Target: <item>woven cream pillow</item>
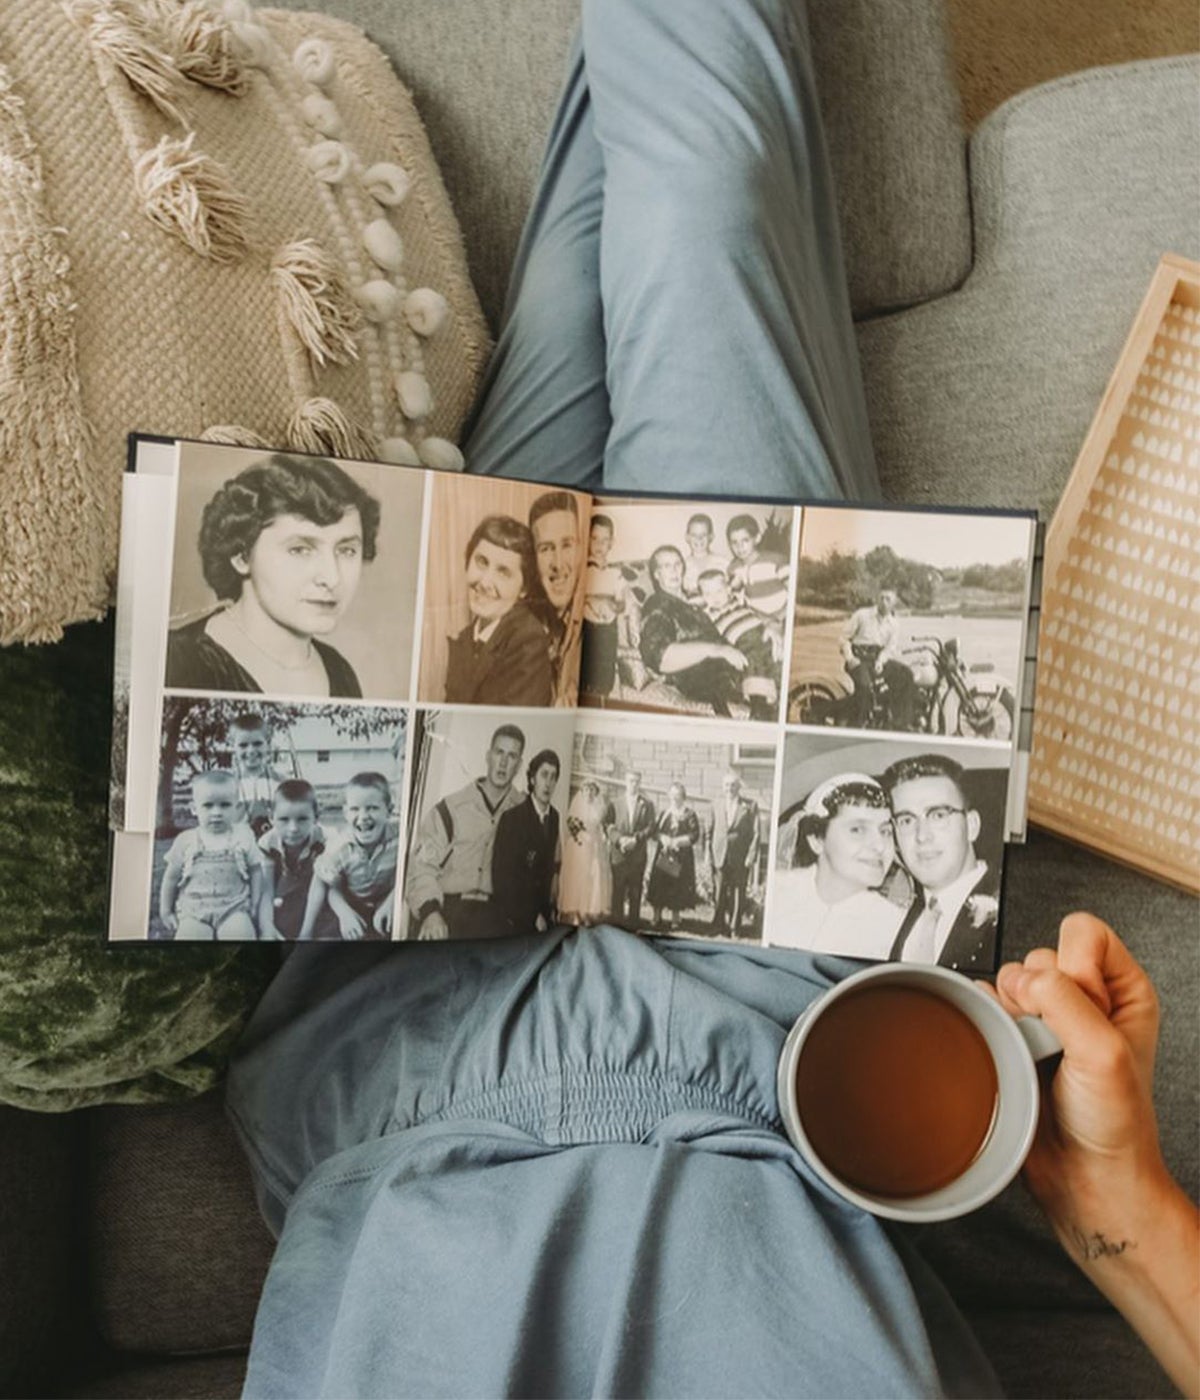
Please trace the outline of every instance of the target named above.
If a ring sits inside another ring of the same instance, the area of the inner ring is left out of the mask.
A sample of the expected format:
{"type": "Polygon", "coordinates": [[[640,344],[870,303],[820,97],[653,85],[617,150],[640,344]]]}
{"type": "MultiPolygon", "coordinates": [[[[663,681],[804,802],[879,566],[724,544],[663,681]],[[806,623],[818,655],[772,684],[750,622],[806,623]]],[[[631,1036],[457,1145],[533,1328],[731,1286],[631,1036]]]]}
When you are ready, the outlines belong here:
{"type": "Polygon", "coordinates": [[[175,0],[2,0],[0,15],[0,642],[56,640],[65,623],[102,614],[111,601],[126,434],[134,429],[450,467],[462,466],[454,443],[489,349],[484,318],[469,281],[458,229],[415,107],[380,52],[352,27],[322,16],[175,0]]]}

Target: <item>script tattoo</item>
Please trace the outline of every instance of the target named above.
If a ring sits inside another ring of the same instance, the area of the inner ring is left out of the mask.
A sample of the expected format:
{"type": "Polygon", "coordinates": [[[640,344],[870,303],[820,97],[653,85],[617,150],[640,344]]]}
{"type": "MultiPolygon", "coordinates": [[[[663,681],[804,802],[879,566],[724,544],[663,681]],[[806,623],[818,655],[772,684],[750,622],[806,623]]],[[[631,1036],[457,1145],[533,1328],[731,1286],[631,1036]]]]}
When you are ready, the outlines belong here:
{"type": "Polygon", "coordinates": [[[1075,1226],[1070,1227],[1072,1239],[1081,1258],[1085,1261],[1091,1261],[1105,1257],[1115,1257],[1123,1254],[1128,1250],[1137,1248],[1136,1241],[1125,1239],[1118,1241],[1109,1240],[1102,1231],[1087,1233],[1075,1226]]]}

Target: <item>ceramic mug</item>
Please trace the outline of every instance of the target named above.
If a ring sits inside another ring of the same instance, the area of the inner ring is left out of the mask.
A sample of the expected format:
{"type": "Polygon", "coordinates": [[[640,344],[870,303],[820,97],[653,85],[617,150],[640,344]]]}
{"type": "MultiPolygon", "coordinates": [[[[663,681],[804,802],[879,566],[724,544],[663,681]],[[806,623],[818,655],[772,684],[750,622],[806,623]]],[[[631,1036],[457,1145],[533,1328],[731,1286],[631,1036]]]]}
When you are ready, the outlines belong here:
{"type": "Polygon", "coordinates": [[[1013,1018],[989,995],[960,973],[936,966],[888,963],[874,966],[847,977],[817,998],[798,1018],[785,1041],[776,1073],[780,1112],[788,1137],[821,1180],[844,1198],[875,1215],[912,1223],[929,1223],[953,1218],[977,1209],[1005,1189],[1020,1169],[1031,1146],[1038,1119],[1040,1091],[1035,1063],[1061,1051],[1061,1044],[1044,1022],[1034,1017],[1013,1018]],[[817,1155],[804,1130],[796,1094],[797,1067],[808,1037],[824,1012],[841,998],[870,986],[915,988],[941,997],[965,1015],[984,1038],[995,1067],[998,1087],[997,1105],[990,1132],[974,1159],[954,1181],[922,1195],[898,1197],[871,1194],[840,1179],[817,1155]]]}

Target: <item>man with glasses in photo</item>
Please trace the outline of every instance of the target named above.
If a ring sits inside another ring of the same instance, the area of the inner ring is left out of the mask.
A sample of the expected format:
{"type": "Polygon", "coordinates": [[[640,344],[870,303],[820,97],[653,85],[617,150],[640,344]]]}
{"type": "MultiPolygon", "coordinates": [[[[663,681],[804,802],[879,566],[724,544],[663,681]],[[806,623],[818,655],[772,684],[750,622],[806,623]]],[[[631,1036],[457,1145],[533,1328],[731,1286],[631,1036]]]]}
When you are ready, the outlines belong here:
{"type": "Polygon", "coordinates": [[[941,965],[961,971],[991,971],[994,963],[998,908],[998,877],[976,853],[982,819],[968,796],[962,765],[939,754],[924,754],[894,762],[879,779],[889,796],[895,836],[901,858],[918,887],[888,956],[893,960],[941,965]]]}

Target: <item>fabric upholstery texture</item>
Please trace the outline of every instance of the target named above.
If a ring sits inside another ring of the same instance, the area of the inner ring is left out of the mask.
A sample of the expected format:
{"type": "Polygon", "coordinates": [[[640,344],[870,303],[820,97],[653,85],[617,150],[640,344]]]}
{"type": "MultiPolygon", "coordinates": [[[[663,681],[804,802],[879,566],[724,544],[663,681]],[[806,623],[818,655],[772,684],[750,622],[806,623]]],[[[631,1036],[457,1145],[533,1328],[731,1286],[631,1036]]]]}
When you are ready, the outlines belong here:
{"type": "Polygon", "coordinates": [[[277,962],[275,946],[197,945],[172,949],[168,958],[155,948],[106,949],[101,942],[107,895],[107,779],[113,640],[112,620],[70,628],[63,641],[51,647],[0,647],[0,1051],[0,1102],[58,1112],[90,1103],[163,1101],[191,1097],[216,1083],[233,1040],[277,962]]]}
{"type": "Polygon", "coordinates": [[[74,1204],[81,1159],[82,1121],[64,1116],[35,1115],[0,1106],[0,1261],[0,1395],[41,1395],[49,1374],[43,1360],[60,1352],[66,1315],[76,1300],[63,1295],[62,1281],[70,1275],[76,1216],[74,1204]]]}
{"type": "Polygon", "coordinates": [[[139,1359],[123,1364],[98,1376],[90,1376],[79,1385],[57,1392],[66,1400],[162,1400],[238,1400],[246,1370],[246,1356],[243,1351],[231,1354],[151,1360],[139,1359]]]}
{"type": "Polygon", "coordinates": [[[273,1243],[256,1209],[248,1168],[215,1094],[176,1108],[96,1109],[90,1116],[90,1175],[86,1213],[90,1223],[93,1300],[101,1335],[115,1349],[167,1353],[215,1350],[246,1345],[273,1243]]]}
{"type": "Polygon", "coordinates": [[[1049,519],[1159,259],[1167,251],[1195,258],[1200,250],[1200,107],[1196,101],[1199,65],[1195,57],[1155,60],[1078,74],[1014,98],[985,121],[970,142],[976,261],[961,290],[899,315],[877,318],[859,327],[859,341],[877,459],[887,497],[898,501],[1038,508],[1049,519]]]}
{"type": "MultiPolygon", "coordinates": [[[[807,0],[813,52],[839,205],[851,299],[856,315],[866,315],[943,293],[961,282],[971,266],[971,229],[958,100],[948,62],[941,0],[807,0]]],[[[465,237],[472,276],[493,329],[498,323],[510,269],[562,76],[579,0],[523,0],[515,23],[511,0],[441,0],[397,6],[389,0],[326,0],[324,10],[357,23],[387,53],[422,113],[465,237]]],[[[310,0],[286,0],[298,9],[310,0]]]]}
{"type": "Polygon", "coordinates": [[[466,269],[457,227],[416,109],[381,54],[350,26],[325,17],[264,11],[237,28],[212,11],[206,21],[233,49],[220,54],[236,77],[179,76],[197,51],[175,44],[157,18],[171,10],[147,0],[76,0],[73,7],[14,0],[0,11],[0,456],[7,508],[0,530],[0,640],[54,640],[65,623],[102,613],[109,603],[127,433],[132,429],[271,444],[352,457],[397,456],[443,465],[445,440],[456,436],[488,352],[488,336],[466,269]],[[167,58],[166,94],[151,102],[112,57],[108,33],[167,58]],[[393,379],[403,370],[419,373],[432,389],[433,411],[403,415],[393,379]],[[428,287],[446,299],[448,313],[433,333],[404,308],[409,294],[428,287]],[[360,308],[359,294],[386,283],[381,306],[360,308]],[[305,69],[293,59],[303,43],[318,57],[305,69]]]}

